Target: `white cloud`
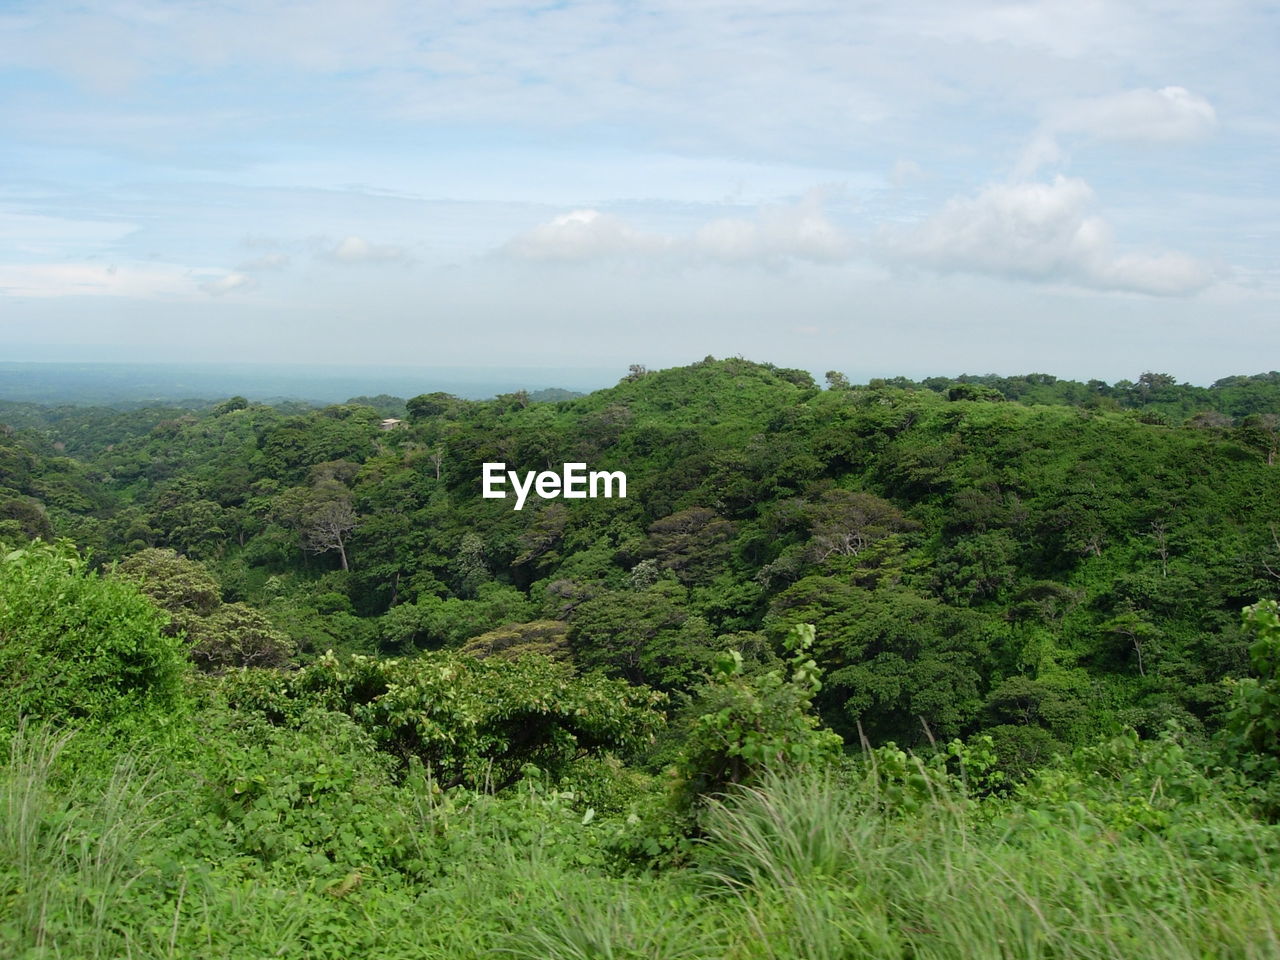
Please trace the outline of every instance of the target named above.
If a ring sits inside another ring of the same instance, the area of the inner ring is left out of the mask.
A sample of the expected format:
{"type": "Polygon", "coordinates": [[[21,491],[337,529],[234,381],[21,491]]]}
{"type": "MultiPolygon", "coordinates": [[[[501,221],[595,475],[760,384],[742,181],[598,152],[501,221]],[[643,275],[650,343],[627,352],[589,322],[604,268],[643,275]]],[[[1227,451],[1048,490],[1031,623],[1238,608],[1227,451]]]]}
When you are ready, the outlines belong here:
{"type": "Polygon", "coordinates": [[[1159,89],[1135,89],[1109,95],[1074,101],[1053,110],[1047,127],[1058,132],[1082,134],[1098,140],[1149,143],[1177,143],[1200,139],[1212,132],[1217,122],[1216,111],[1208,100],[1179,86],[1169,86],[1159,89]]]}
{"type": "Polygon", "coordinates": [[[407,258],[406,252],[400,246],[374,244],[358,236],[348,236],[323,254],[328,259],[348,264],[404,262],[407,258]]]}
{"type": "Polygon", "coordinates": [[[732,218],[714,220],[700,228],[693,237],[692,246],[697,255],[724,262],[778,263],[790,260],[818,262],[840,262],[850,257],[853,245],[850,239],[826,217],[823,207],[826,192],[820,188],[808,192],[798,204],[763,206],[754,220],[732,218]]]}
{"type": "Polygon", "coordinates": [[[1094,141],[1134,144],[1171,145],[1203,139],[1212,133],[1217,123],[1216,110],[1208,100],[1179,86],[1167,86],[1160,89],[1140,88],[1089,98],[1080,98],[1054,106],[1016,163],[1015,176],[1029,177],[1042,168],[1061,164],[1067,157],[1059,142],[1062,138],[1081,137],[1094,141]]]}
{"type": "Polygon", "coordinates": [[[1095,264],[1093,270],[1094,285],[1103,289],[1129,290],[1163,296],[1185,296],[1207,287],[1214,279],[1213,271],[1204,263],[1184,253],[1172,251],[1154,254],[1119,254],[1095,264]]]}
{"type": "MultiPolygon", "coordinates": [[[[988,99],[1030,107],[1053,95],[1126,82],[1157,85],[1173,74],[1192,87],[1268,67],[1273,55],[1266,4],[1237,0],[1107,3],[1102,0],[923,0],[903,5],[864,0],[840,3],[723,2],[630,4],[623,0],[545,5],[515,5],[484,0],[452,5],[378,0],[356,6],[336,0],[263,0],[250,4],[114,4],[35,4],[39,11],[0,11],[0,44],[12,65],[79,78],[91,88],[137,93],[162,88],[167,77],[215,78],[245,99],[239,108],[212,113],[199,99],[164,103],[163,121],[139,136],[119,109],[108,111],[96,140],[121,130],[120,145],[171,140],[183,113],[203,119],[194,135],[217,129],[243,143],[254,130],[297,129],[298,111],[283,110],[270,81],[282,77],[281,91],[302,80],[336,111],[357,104],[358,120],[462,121],[469,124],[509,123],[557,132],[596,122],[649,141],[648,146],[703,155],[787,157],[813,163],[829,150],[842,151],[861,127],[884,135],[861,143],[900,143],[906,117],[917,117],[926,129],[911,149],[927,149],[936,106],[948,112],[988,99]],[[1214,63],[1225,49],[1233,59],[1223,70],[1214,63]]],[[[8,118],[24,126],[46,122],[35,103],[21,102],[8,118]]],[[[60,136],[85,141],[83,119],[61,126],[60,136]]],[[[337,129],[327,109],[308,114],[337,129]]]]}
{"type": "Polygon", "coordinates": [[[205,281],[199,284],[200,289],[213,296],[222,296],[231,292],[250,288],[256,284],[255,280],[243,273],[231,272],[221,277],[205,281]]]}
{"type": "Polygon", "coordinates": [[[1024,180],[1032,178],[1041,168],[1058,166],[1066,161],[1067,157],[1054,134],[1042,130],[1023,149],[1014,166],[1013,173],[1014,178],[1024,180]]]}
{"type": "Polygon", "coordinates": [[[609,259],[648,259],[680,264],[715,262],[733,264],[778,265],[789,261],[836,262],[849,258],[853,242],[827,218],[823,209],[824,189],[811,190],[799,203],[760,206],[755,216],[711,219],[686,236],[676,236],[637,229],[618,217],[592,209],[578,210],[559,216],[511,240],[501,250],[505,255],[523,260],[576,262],[609,259]]]}
{"type": "Polygon", "coordinates": [[[1058,176],[1052,183],[1021,183],[990,185],[975,196],[951,199],[944,209],[908,233],[887,237],[888,247],[899,258],[944,272],[962,271],[1048,282],[1066,282],[1094,289],[1125,291],[1166,296],[1186,296],[1207,286],[1213,278],[1210,269],[1190,256],[1173,252],[1144,255],[1115,252],[1108,223],[1094,212],[1095,198],[1092,189],[1081,179],[1058,176]]]}
{"type": "Polygon", "coordinates": [[[518,259],[537,261],[578,261],[624,257],[660,255],[670,248],[673,241],[667,236],[635,230],[618,217],[592,209],[581,209],[558,216],[513,239],[502,248],[504,253],[518,259]]]}
{"type": "MultiPolygon", "coordinates": [[[[0,309],[0,327],[70,341],[73,310],[98,331],[102,304],[68,294],[158,290],[153,314],[173,316],[164,296],[188,296],[211,322],[146,329],[141,309],[119,310],[119,341],[168,340],[177,354],[211,330],[232,349],[224,322],[289,345],[318,324],[345,331],[351,315],[375,316],[409,343],[455,342],[457,359],[493,357],[492,337],[519,359],[526,302],[538,299],[549,319],[578,308],[594,338],[550,338],[545,353],[620,349],[632,334],[624,320],[599,326],[600,310],[626,317],[658,314],[704,352],[734,352],[749,334],[785,353],[796,339],[776,317],[862,335],[874,324],[849,324],[850,302],[864,315],[903,317],[900,358],[930,338],[944,368],[968,335],[963,322],[989,331],[997,314],[1042,317],[1040,347],[1057,357],[1063,329],[1079,329],[1057,292],[1006,278],[1161,293],[1191,290],[1208,272],[1189,256],[1136,250],[1146,243],[1264,269],[1277,263],[1274,95],[1274,14],[1255,1],[921,0],[909,4],[784,0],[439,4],[397,0],[178,4],[147,0],[71,4],[41,0],[0,6],[0,45],[13,78],[0,101],[8,164],[0,205],[85,223],[9,222],[0,260],[74,264],[61,273],[0,267],[11,286],[50,298],[0,309]],[[1026,177],[1063,204],[1043,221],[1030,218],[1029,199],[966,239],[964,218],[943,216],[951,195],[997,219],[980,187],[1039,134],[1026,177]],[[956,273],[927,281],[856,261],[862,249],[841,231],[872,231],[876,222],[896,225],[895,258],[956,273]],[[857,228],[841,206],[773,217],[756,205],[837,180],[861,201],[857,228]],[[1056,171],[1084,177],[1105,200],[1105,210],[1053,188],[1056,171]],[[421,271],[368,259],[389,243],[439,268],[427,284],[421,271]],[[1064,167],[1066,153],[1139,138],[1156,150],[1097,150],[1077,170],[1064,167]],[[228,271],[258,278],[272,299],[246,288],[209,296],[228,271]],[[208,268],[151,275],[131,268],[153,255],[208,268]],[[1194,156],[1162,165],[1172,146],[1219,130],[1194,156]],[[292,264],[273,275],[263,253],[287,253],[292,264]],[[554,263],[604,264],[605,270],[547,270],[554,263]],[[423,323],[423,316],[466,319],[462,324],[423,323]],[[579,207],[596,212],[593,223],[572,218],[579,207]],[[505,244],[506,261],[481,256],[505,244]]],[[[1228,284],[1220,281],[1204,297],[1175,302],[1095,295],[1088,319],[1183,316],[1188,329],[1218,329],[1240,313],[1216,308],[1228,284]]],[[[347,359],[334,337],[329,356],[347,359]]]]}

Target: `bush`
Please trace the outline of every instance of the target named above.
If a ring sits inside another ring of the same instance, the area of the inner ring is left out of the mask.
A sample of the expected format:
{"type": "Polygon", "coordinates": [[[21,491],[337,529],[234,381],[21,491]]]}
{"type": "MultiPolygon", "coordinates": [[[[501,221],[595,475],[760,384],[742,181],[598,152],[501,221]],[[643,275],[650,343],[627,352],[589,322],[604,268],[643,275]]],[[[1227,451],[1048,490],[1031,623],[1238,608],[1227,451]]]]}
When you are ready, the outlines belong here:
{"type": "Polygon", "coordinates": [[[369,733],[377,747],[398,758],[406,770],[414,760],[428,768],[443,786],[491,787],[499,790],[520,781],[529,763],[556,776],[575,760],[600,752],[635,750],[649,743],[664,717],[655,710],[665,699],[653,691],[594,676],[575,677],[570,666],[533,655],[511,662],[495,658],[482,660],[454,652],[434,652],[410,659],[340,658],[330,653],[291,675],[267,670],[232,671],[225,675],[220,688],[233,708],[258,712],[277,724],[295,724],[308,707],[347,714],[369,733]]]}
{"type": "Polygon", "coordinates": [[[187,666],[180,640],[163,634],[167,619],[132,583],[99,577],[67,541],[52,545],[38,544],[6,553],[0,560],[0,729],[12,729],[21,715],[55,722],[108,721],[136,711],[171,712],[178,703],[187,666]]]}
{"type": "Polygon", "coordinates": [[[812,710],[813,698],[821,688],[817,665],[808,655],[814,640],[814,627],[808,623],[795,626],[788,638],[790,677],[780,669],[745,677],[742,656],[735,651],[723,654],[717,664],[717,678],[703,688],[701,710],[691,729],[686,750],[679,763],[679,805],[690,808],[732,786],[750,784],[766,773],[781,774],[795,769],[819,768],[839,757],[842,741],[836,733],[821,728],[812,710]]]}
{"type": "Polygon", "coordinates": [[[1231,758],[1242,772],[1254,782],[1253,798],[1264,814],[1274,820],[1280,820],[1280,605],[1274,600],[1263,600],[1243,610],[1244,625],[1256,632],[1256,638],[1249,649],[1250,665],[1254,676],[1233,683],[1232,702],[1226,718],[1226,739],[1231,758]]]}

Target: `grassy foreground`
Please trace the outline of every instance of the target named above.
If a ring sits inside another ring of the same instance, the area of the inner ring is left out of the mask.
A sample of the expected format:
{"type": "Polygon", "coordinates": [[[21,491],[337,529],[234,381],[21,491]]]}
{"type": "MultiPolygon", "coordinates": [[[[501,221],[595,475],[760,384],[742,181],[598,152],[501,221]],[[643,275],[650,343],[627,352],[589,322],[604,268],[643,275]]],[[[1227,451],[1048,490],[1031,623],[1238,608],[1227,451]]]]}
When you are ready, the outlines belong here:
{"type": "MultiPolygon", "coordinates": [[[[977,803],[938,783],[897,781],[878,770],[775,779],[709,804],[684,865],[659,871],[630,868],[608,852],[627,818],[596,815],[580,796],[531,782],[501,796],[439,789],[426,778],[379,784],[382,817],[403,837],[405,854],[397,869],[384,863],[334,871],[334,862],[262,842],[288,819],[280,809],[230,839],[210,807],[208,786],[183,750],[119,752],[109,770],[85,761],[84,736],[24,726],[12,740],[0,781],[0,954],[13,958],[346,957],[391,958],[914,958],[1280,958],[1276,831],[1205,800],[1179,802],[1177,752],[1135,758],[1148,769],[1169,766],[1168,783],[1116,805],[1124,791],[1064,775],[1041,782],[1038,794],[977,803]]],[[[350,815],[351,782],[312,812],[318,830],[327,815],[350,815]]]]}

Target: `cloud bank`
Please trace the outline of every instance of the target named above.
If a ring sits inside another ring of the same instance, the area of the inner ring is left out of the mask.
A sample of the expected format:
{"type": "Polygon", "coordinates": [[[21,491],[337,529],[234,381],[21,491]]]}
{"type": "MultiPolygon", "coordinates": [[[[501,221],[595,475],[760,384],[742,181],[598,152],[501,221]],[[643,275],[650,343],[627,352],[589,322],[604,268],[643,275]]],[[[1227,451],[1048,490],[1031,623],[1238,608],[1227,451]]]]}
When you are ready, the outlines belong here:
{"type": "Polygon", "coordinates": [[[325,259],[346,264],[364,264],[405,262],[408,258],[406,252],[402,247],[372,243],[359,236],[348,236],[324,252],[325,259]]]}
{"type": "Polygon", "coordinates": [[[243,273],[232,272],[217,278],[205,281],[199,284],[201,290],[213,296],[222,296],[237,290],[251,289],[257,283],[253,278],[243,273]]]}
{"type": "Polygon", "coordinates": [[[1171,146],[1206,139],[1217,127],[1217,111],[1207,99],[1180,86],[1167,86],[1159,89],[1139,88],[1058,103],[1047,109],[1047,116],[1019,159],[1015,169],[1016,176],[1031,177],[1041,168],[1062,163],[1067,155],[1061,145],[1064,138],[1079,138],[1104,143],[1157,146],[1171,146]]]}
{"type": "Polygon", "coordinates": [[[1193,141],[1209,135],[1217,124],[1217,112],[1208,100],[1179,86],[1168,86],[1158,90],[1136,89],[1098,97],[1076,100],[1052,110],[1047,126],[1057,132],[1080,134],[1104,141],[1168,144],[1193,141]]]}
{"type": "Polygon", "coordinates": [[[606,259],[659,256],[669,251],[674,241],[669,237],[636,229],[618,217],[593,209],[581,209],[560,215],[514,238],[502,247],[501,253],[517,260],[534,261],[581,262],[606,259]]]}
{"type": "Polygon", "coordinates": [[[1185,296],[1201,290],[1213,280],[1212,271],[1192,257],[1174,251],[1151,254],[1120,253],[1114,249],[1110,225],[1094,212],[1095,194],[1084,180],[1058,175],[1052,182],[995,184],[972,196],[951,199],[943,209],[914,228],[886,236],[887,250],[898,259],[942,272],[963,271],[1042,282],[1064,282],[1098,290],[1133,292],[1159,296],[1185,296]]]}
{"type": "Polygon", "coordinates": [[[678,235],[638,229],[615,215],[588,208],[560,215],[508,241],[499,252],[506,257],[526,261],[587,262],[618,259],[641,260],[690,266],[713,264],[778,267],[794,261],[831,264],[849,260],[856,248],[855,241],[828,218],[823,207],[828,191],[820,188],[808,192],[799,202],[761,206],[752,217],[726,217],[709,219],[690,233],[678,235]]]}

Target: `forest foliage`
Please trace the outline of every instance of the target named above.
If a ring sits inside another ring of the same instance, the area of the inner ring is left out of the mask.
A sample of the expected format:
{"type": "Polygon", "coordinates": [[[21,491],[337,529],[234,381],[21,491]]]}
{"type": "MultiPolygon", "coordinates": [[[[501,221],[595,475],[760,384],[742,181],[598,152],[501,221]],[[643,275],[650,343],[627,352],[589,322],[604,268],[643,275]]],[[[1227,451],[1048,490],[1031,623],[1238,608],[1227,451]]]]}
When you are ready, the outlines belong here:
{"type": "MultiPolygon", "coordinates": [[[[407,420],[382,431],[380,411],[357,402],[297,413],[234,399],[176,417],[145,410],[120,413],[108,444],[94,449],[65,411],[41,429],[10,429],[0,440],[0,537],[12,542],[69,537],[110,577],[131,578],[162,606],[205,670],[309,663],[326,651],[400,657],[465,647],[513,658],[526,648],[682,697],[708,676],[722,651],[739,649],[749,671],[771,669],[795,623],[816,625],[815,657],[830,679],[816,702],[823,719],[849,741],[859,725],[873,743],[989,733],[1013,756],[1037,757],[1127,724],[1149,735],[1172,719],[1195,731],[1215,728],[1227,694],[1221,679],[1248,672],[1248,642],[1237,621],[1240,608],[1272,593],[1280,565],[1275,448],[1280,400],[1276,377],[1231,378],[1197,389],[1154,374],[1110,387],[1037,376],[817,388],[808,374],[739,360],[705,361],[686,368],[630,375],[612,389],[552,404],[511,393],[483,403],[430,393],[406,401],[407,420]],[[627,500],[532,500],[523,512],[479,496],[480,463],[544,470],[573,461],[628,473],[627,500]]],[[[85,410],[82,423],[100,430],[103,411],[85,410]]]]}
{"type": "Polygon", "coordinates": [[[1280,858],[1280,624],[1274,599],[1280,574],[1280,374],[1234,378],[1200,389],[1154,373],[1114,386],[1031,377],[815,384],[807,372],[712,357],[682,369],[632,372],[611,390],[547,401],[518,392],[475,402],[440,393],[283,410],[236,397],[197,409],[21,409],[0,439],[0,736],[9,745],[0,796],[10,815],[0,840],[0,942],[34,958],[71,942],[77,955],[195,956],[212,949],[304,956],[422,956],[421,910],[444,912],[457,929],[431,933],[427,955],[626,956],[963,956],[973,943],[1019,942],[1018,956],[1278,956],[1280,939],[1264,908],[1280,858]],[[628,474],[627,499],[510,502],[480,498],[481,463],[538,471],[573,461],[628,474]],[[1007,904],[975,903],[962,892],[976,882],[1009,885],[1007,904]],[[582,896],[574,908],[547,904],[545,887],[582,896]],[[890,876],[874,856],[913,865],[890,876]],[[943,885],[952,904],[918,898],[943,885]],[[1054,887],[1047,869],[1077,878],[1054,887]]]}

